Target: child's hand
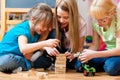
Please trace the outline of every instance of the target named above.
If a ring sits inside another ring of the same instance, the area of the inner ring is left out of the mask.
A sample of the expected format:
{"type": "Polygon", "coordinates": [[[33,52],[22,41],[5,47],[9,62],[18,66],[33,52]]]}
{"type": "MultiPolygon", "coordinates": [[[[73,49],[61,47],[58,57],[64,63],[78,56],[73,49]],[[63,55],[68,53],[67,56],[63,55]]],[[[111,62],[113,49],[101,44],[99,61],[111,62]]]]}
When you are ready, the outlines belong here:
{"type": "Polygon", "coordinates": [[[82,52],[83,53],[79,55],[78,60],[79,60],[83,63],[84,63],[92,59],[92,58],[96,58],[94,56],[96,52],[96,51],[91,50],[87,49],[86,49],[82,52]]]}
{"type": "Polygon", "coordinates": [[[60,41],[57,39],[48,39],[47,41],[46,39],[47,47],[50,47],[54,48],[58,46],[60,41]]]}
{"type": "Polygon", "coordinates": [[[59,51],[55,48],[48,47],[44,47],[44,51],[45,49],[50,56],[55,56],[59,55],[59,51]]]}
{"type": "Polygon", "coordinates": [[[68,52],[65,52],[66,57],[70,60],[68,61],[71,62],[74,58],[73,54],[71,54],[71,53],[67,51],[68,52]]]}

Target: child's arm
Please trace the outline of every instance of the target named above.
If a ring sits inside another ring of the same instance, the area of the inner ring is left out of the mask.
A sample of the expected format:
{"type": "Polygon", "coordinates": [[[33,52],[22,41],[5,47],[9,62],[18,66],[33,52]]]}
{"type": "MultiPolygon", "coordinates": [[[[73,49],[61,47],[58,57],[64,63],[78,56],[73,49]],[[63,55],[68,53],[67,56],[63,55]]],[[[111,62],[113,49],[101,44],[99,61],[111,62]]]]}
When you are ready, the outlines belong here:
{"type": "Polygon", "coordinates": [[[28,43],[28,41],[26,37],[22,35],[18,37],[19,48],[20,48],[21,53],[25,54],[23,55],[27,54],[32,53],[37,50],[42,49],[44,47],[55,47],[59,44],[59,40],[55,39],[50,39],[42,41],[41,41],[34,43],[28,43]]]}

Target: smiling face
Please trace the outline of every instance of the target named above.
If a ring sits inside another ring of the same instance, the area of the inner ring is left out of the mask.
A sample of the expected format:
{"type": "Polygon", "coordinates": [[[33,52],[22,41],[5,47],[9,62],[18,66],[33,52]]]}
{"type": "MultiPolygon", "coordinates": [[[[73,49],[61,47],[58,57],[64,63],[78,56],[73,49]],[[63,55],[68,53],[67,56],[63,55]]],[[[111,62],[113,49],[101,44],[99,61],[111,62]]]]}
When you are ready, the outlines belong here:
{"type": "Polygon", "coordinates": [[[41,34],[42,34],[47,31],[48,31],[48,32],[52,30],[52,27],[48,27],[48,25],[45,25],[44,21],[39,21],[41,22],[37,22],[34,26],[33,29],[34,27],[34,32],[35,32],[40,35],[41,34]]]}
{"type": "Polygon", "coordinates": [[[61,28],[63,28],[68,27],[69,23],[69,13],[68,12],[63,10],[59,7],[57,9],[57,19],[61,26],[61,28]]]}

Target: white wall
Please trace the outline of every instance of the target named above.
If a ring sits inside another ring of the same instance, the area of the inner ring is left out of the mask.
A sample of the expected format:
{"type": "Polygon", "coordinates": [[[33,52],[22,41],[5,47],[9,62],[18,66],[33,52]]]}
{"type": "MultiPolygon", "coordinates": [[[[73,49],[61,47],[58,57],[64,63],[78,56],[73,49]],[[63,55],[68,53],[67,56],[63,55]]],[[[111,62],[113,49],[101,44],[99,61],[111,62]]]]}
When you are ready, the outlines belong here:
{"type": "Polygon", "coordinates": [[[89,14],[89,7],[92,1],[93,0],[77,0],[79,12],[85,20],[85,21],[87,24],[87,35],[92,35],[92,19],[89,14]]]}

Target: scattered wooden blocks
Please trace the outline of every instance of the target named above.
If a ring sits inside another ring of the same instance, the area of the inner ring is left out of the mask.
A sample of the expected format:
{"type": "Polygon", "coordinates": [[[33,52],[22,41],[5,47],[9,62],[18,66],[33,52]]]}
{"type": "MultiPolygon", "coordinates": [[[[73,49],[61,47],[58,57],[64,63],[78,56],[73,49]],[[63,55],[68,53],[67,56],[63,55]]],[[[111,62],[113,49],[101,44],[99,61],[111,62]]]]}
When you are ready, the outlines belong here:
{"type": "Polygon", "coordinates": [[[15,74],[12,74],[11,78],[15,78],[15,80],[20,79],[24,80],[22,79],[30,80],[36,80],[47,79],[47,73],[45,72],[40,72],[32,70],[30,70],[28,71],[23,72],[25,71],[22,72],[19,72],[15,74]]]}
{"type": "Polygon", "coordinates": [[[45,80],[48,79],[48,73],[46,72],[42,72],[36,71],[32,69],[28,71],[24,71],[13,74],[8,74],[0,72],[0,80],[45,80]],[[2,78],[3,79],[1,79],[1,78],[2,78]]]}

